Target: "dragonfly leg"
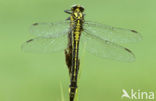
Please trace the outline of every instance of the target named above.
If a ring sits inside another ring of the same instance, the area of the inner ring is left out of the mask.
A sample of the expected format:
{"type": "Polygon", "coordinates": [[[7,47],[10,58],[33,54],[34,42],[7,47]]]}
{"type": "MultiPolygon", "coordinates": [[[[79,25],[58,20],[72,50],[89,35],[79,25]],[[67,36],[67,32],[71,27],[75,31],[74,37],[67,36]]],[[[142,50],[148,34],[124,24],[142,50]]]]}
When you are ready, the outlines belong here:
{"type": "Polygon", "coordinates": [[[64,12],[68,14],[72,14],[71,10],[64,10],[64,12]]]}
{"type": "Polygon", "coordinates": [[[69,17],[65,20],[70,20],[70,17],[69,17]]]}

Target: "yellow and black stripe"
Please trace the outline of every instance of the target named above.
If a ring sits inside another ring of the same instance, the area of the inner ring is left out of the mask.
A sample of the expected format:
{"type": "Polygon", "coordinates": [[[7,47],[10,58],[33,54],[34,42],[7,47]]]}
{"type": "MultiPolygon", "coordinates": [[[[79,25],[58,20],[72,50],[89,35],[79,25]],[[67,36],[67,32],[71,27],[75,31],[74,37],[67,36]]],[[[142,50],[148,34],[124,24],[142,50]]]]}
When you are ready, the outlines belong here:
{"type": "Polygon", "coordinates": [[[84,8],[79,5],[75,5],[70,9],[72,10],[66,10],[65,12],[72,15],[70,17],[69,19],[71,23],[70,22],[70,26],[72,30],[69,32],[68,37],[69,41],[68,39],[68,47],[65,51],[66,57],[66,63],[68,67],[70,76],[70,90],[69,88],[70,101],[74,101],[74,99],[77,89],[77,82],[79,67],[80,63],[79,59],[78,55],[79,57],[79,45],[81,33],[83,30],[84,14],[83,15],[84,8]]]}

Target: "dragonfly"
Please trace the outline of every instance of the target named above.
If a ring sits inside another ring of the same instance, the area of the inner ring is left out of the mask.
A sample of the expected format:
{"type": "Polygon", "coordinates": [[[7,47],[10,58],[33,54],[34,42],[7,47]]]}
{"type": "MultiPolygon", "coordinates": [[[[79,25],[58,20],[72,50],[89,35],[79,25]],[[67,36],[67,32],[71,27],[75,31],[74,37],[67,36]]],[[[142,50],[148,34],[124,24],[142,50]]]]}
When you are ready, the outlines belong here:
{"type": "Polygon", "coordinates": [[[85,47],[86,51],[102,58],[106,58],[121,61],[131,62],[135,60],[135,56],[131,50],[120,45],[120,44],[134,42],[141,40],[141,34],[134,30],[115,27],[95,22],[90,21],[86,21],[84,18],[85,16],[84,12],[84,8],[80,5],[73,5],[70,10],[65,10],[64,12],[71,15],[70,16],[70,17],[63,21],[51,23],[34,23],[31,27],[31,32],[35,37],[23,43],[22,48],[23,51],[29,52],[50,53],[58,52],[59,51],[64,51],[65,53],[66,62],[69,72],[70,80],[69,93],[69,97],[70,101],[74,101],[74,98],[77,91],[77,81],[80,64],[79,53],[79,46],[86,44],[85,47]]]}

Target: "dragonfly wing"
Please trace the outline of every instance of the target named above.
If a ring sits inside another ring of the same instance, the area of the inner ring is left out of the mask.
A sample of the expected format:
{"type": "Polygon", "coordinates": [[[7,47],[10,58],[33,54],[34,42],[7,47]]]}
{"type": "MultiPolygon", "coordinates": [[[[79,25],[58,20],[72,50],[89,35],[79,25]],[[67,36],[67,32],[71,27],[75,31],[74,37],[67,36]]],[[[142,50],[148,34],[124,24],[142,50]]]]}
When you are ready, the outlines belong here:
{"type": "Polygon", "coordinates": [[[141,35],[136,31],[134,30],[125,29],[121,28],[114,27],[102,24],[93,22],[88,22],[90,21],[86,22],[85,21],[84,28],[86,30],[91,34],[95,36],[97,36],[105,40],[106,40],[116,43],[124,43],[135,42],[142,39],[141,35]]]}
{"type": "Polygon", "coordinates": [[[30,31],[30,33],[36,36],[49,38],[50,37],[58,37],[65,34],[70,30],[70,26],[68,21],[61,21],[63,22],[51,23],[35,23],[31,26],[30,31]]]}
{"type": "Polygon", "coordinates": [[[81,42],[82,44],[86,43],[86,46],[85,47],[88,52],[100,57],[105,58],[117,60],[122,61],[131,62],[135,60],[135,57],[133,53],[128,49],[118,45],[112,42],[104,40],[96,36],[92,35],[88,33],[83,32],[81,35],[81,42]]]}
{"type": "Polygon", "coordinates": [[[58,38],[51,38],[39,37],[32,39],[29,40],[23,43],[22,48],[23,51],[28,52],[43,53],[48,53],[60,51],[62,50],[63,51],[67,46],[67,35],[63,35],[65,36],[62,36],[58,38]]]}

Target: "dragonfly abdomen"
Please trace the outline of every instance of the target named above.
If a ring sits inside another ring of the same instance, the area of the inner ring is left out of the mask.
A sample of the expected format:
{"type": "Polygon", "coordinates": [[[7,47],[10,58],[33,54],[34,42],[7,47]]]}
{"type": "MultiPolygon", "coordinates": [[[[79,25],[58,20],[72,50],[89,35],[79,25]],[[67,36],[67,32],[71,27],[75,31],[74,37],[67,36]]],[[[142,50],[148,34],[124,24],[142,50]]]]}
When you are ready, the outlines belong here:
{"type": "Polygon", "coordinates": [[[72,64],[71,73],[71,77],[70,92],[70,101],[73,101],[74,97],[76,93],[77,87],[77,82],[79,67],[79,62],[80,64],[79,60],[79,56],[78,58],[79,52],[79,44],[81,32],[81,25],[79,24],[79,20],[76,25],[75,29],[72,34],[73,34],[73,38],[72,47],[73,45],[72,50],[72,64]]]}
{"type": "Polygon", "coordinates": [[[74,98],[77,91],[77,81],[72,81],[70,87],[70,101],[74,101],[74,98]]]}

